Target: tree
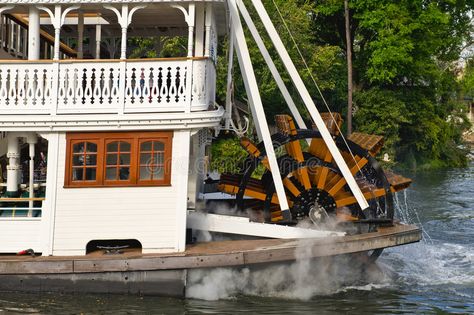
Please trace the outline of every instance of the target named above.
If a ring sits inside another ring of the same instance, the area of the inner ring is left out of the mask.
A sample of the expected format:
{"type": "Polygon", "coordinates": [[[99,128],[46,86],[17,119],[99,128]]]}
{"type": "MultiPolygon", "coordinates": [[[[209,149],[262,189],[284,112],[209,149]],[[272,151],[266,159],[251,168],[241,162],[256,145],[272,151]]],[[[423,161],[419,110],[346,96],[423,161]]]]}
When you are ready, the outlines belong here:
{"type": "MultiPolygon", "coordinates": [[[[458,149],[464,124],[459,93],[460,85],[457,79],[456,65],[466,42],[471,42],[470,11],[473,7],[473,1],[459,0],[442,1],[410,0],[393,1],[385,0],[359,0],[350,3],[351,15],[351,30],[354,46],[355,107],[359,109],[355,116],[356,127],[360,130],[373,131],[385,136],[388,151],[402,161],[412,160],[412,164],[437,166],[454,165],[462,165],[465,160],[462,151],[458,149]]],[[[320,44],[325,42],[345,48],[344,33],[344,10],[342,1],[332,0],[315,1],[316,5],[313,28],[320,44]]]]}

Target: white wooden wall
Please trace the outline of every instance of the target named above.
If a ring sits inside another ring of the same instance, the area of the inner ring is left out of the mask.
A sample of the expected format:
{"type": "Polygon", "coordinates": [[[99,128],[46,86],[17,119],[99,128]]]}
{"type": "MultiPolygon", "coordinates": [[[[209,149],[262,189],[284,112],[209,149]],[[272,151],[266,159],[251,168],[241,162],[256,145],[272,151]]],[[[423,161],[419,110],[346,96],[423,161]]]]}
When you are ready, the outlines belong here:
{"type": "Polygon", "coordinates": [[[41,218],[26,218],[22,217],[16,218],[10,218],[6,217],[4,218],[0,218],[0,253],[16,253],[22,250],[25,250],[30,248],[36,251],[40,248],[39,236],[41,225],[41,218]]]}
{"type": "Polygon", "coordinates": [[[85,255],[86,245],[90,240],[113,239],[136,239],[142,243],[144,253],[161,252],[172,252],[184,250],[186,219],[186,202],[179,202],[186,199],[187,190],[182,183],[187,183],[187,164],[189,160],[189,131],[175,131],[173,139],[173,159],[171,183],[171,187],[77,188],[64,188],[66,138],[63,132],[59,137],[59,156],[57,182],[56,216],[54,220],[53,249],[53,255],[85,255]]]}

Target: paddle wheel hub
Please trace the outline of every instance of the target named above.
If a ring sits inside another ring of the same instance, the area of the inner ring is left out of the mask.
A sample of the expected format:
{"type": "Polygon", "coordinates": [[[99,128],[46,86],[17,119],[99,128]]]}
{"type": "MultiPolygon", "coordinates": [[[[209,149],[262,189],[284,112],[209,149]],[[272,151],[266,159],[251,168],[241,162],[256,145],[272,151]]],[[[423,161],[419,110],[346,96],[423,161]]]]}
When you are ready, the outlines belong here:
{"type": "Polygon", "coordinates": [[[335,215],[336,211],[336,204],[334,198],[325,191],[317,188],[311,188],[311,189],[303,191],[300,195],[295,198],[294,197],[293,206],[291,209],[292,215],[297,219],[302,219],[309,216],[313,222],[322,222],[331,215],[335,215]]]}

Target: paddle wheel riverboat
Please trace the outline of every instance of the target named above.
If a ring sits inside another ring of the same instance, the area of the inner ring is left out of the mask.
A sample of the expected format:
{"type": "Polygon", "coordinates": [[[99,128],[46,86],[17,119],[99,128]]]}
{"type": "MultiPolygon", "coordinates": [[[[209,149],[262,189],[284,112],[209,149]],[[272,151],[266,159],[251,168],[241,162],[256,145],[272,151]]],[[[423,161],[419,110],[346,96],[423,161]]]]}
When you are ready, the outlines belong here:
{"type": "Polygon", "coordinates": [[[339,114],[320,113],[299,75],[261,1],[251,1],[253,11],[262,22],[311,119],[305,123],[278,71],[243,0],[158,0],[138,1],[116,0],[0,0],[0,186],[0,289],[159,293],[175,295],[183,292],[187,269],[226,266],[238,266],[295,260],[295,250],[302,245],[298,239],[311,239],[309,258],[354,253],[368,253],[374,260],[383,248],[419,241],[422,235],[418,228],[394,222],[393,193],[409,186],[410,180],[382,170],[375,157],[383,145],[383,137],[356,133],[346,140],[340,132],[342,120],[339,114]],[[227,199],[234,199],[240,211],[230,216],[195,210],[201,199],[205,199],[206,149],[213,134],[234,129],[232,89],[234,57],[238,61],[259,143],[243,137],[242,144],[249,154],[241,174],[222,174],[218,187],[227,199]],[[244,34],[244,25],[248,28],[287,103],[291,114],[276,116],[277,134],[270,133],[244,34]],[[216,104],[216,71],[219,41],[228,38],[228,63],[227,96],[225,104],[216,104]],[[192,244],[193,233],[198,230],[244,236],[246,240],[233,240],[192,244]],[[130,43],[133,38],[153,38],[155,58],[134,58],[130,43]],[[174,39],[186,44],[173,55],[162,44],[174,39]],[[304,219],[312,222],[310,227],[297,226],[304,219]],[[255,176],[255,169],[264,169],[263,176],[255,176]]]}

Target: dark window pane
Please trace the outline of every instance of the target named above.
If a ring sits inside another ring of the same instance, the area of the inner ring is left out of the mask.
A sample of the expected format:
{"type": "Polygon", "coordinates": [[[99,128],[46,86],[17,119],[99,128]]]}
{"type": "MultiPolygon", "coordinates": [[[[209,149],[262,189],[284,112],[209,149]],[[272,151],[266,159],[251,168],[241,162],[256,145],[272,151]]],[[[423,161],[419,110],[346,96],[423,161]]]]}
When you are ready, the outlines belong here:
{"type": "Polygon", "coordinates": [[[85,143],[83,142],[79,143],[77,143],[73,145],[73,153],[80,153],[84,152],[84,147],[85,143]]]}
{"type": "Polygon", "coordinates": [[[97,155],[86,155],[86,165],[93,166],[97,165],[97,155]]]}
{"type": "Polygon", "coordinates": [[[130,143],[122,141],[120,143],[120,151],[123,152],[130,152],[131,148],[131,147],[130,143]]]}
{"type": "Polygon", "coordinates": [[[114,142],[110,142],[112,143],[107,144],[107,152],[118,152],[118,142],[116,141],[114,142]]]}
{"type": "Polygon", "coordinates": [[[117,165],[117,154],[107,154],[106,163],[108,165],[117,165]]]}
{"type": "Polygon", "coordinates": [[[106,171],[106,180],[116,180],[117,178],[117,170],[114,166],[113,168],[107,168],[106,171]]]}
{"type": "Polygon", "coordinates": [[[130,165],[130,154],[120,154],[120,165],[130,165]]]}
{"type": "Polygon", "coordinates": [[[140,177],[139,175],[140,180],[150,180],[151,178],[151,173],[149,167],[145,166],[141,166],[143,167],[140,167],[140,177]]]}
{"type": "Polygon", "coordinates": [[[73,166],[83,166],[84,164],[84,155],[80,154],[82,155],[73,155],[73,160],[72,162],[73,166]]]}
{"type": "Polygon", "coordinates": [[[153,171],[153,179],[164,179],[164,168],[162,167],[155,167],[153,171]]]}
{"type": "Polygon", "coordinates": [[[154,164],[163,164],[164,156],[164,154],[162,153],[155,153],[154,156],[154,164]]]}
{"type": "Polygon", "coordinates": [[[163,151],[164,149],[164,145],[163,143],[158,141],[154,141],[154,151],[163,151]]]}
{"type": "Polygon", "coordinates": [[[152,162],[152,155],[148,153],[144,153],[140,154],[140,164],[143,165],[151,164],[152,162]]]}
{"type": "Polygon", "coordinates": [[[97,151],[97,145],[95,143],[87,142],[86,145],[86,152],[89,153],[96,153],[97,151]]]}
{"type": "Polygon", "coordinates": [[[83,168],[73,168],[72,179],[74,181],[79,181],[83,180],[83,168]]]}
{"type": "Polygon", "coordinates": [[[119,179],[122,180],[129,180],[129,176],[130,172],[128,167],[121,167],[120,170],[119,175],[119,179]]]}
{"type": "Polygon", "coordinates": [[[96,169],[94,168],[86,168],[86,171],[85,180],[96,180],[96,169]]]}
{"type": "Polygon", "coordinates": [[[150,141],[146,141],[148,142],[144,142],[141,144],[140,151],[151,151],[152,149],[152,142],[150,141]]]}

